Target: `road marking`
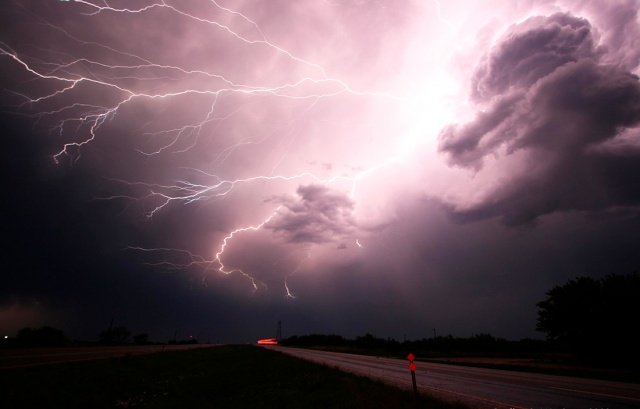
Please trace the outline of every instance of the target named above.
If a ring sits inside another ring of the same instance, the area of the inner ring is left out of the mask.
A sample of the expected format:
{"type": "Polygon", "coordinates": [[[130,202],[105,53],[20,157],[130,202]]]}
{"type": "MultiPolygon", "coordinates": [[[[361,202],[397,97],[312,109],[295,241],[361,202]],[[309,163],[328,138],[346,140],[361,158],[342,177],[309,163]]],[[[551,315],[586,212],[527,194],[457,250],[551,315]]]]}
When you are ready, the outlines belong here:
{"type": "Polygon", "coordinates": [[[435,391],[457,395],[471,399],[473,399],[484,402],[513,409],[531,409],[527,407],[523,407],[499,401],[497,401],[473,395],[463,394],[465,393],[456,392],[451,390],[434,387],[426,386],[420,386],[419,388],[431,389],[435,391]]]}
{"type": "Polygon", "coordinates": [[[636,398],[622,396],[616,395],[605,394],[587,391],[577,390],[564,388],[554,387],[548,387],[549,389],[553,389],[567,391],[580,393],[587,394],[596,395],[606,397],[636,401],[640,401],[640,399],[636,398]]]}

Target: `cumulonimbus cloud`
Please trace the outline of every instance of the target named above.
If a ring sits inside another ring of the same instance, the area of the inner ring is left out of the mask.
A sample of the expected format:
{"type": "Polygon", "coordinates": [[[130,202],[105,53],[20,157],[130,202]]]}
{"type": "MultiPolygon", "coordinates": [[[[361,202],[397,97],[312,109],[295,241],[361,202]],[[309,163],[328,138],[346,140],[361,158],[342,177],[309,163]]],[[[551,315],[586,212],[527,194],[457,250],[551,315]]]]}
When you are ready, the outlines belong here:
{"type": "Polygon", "coordinates": [[[533,17],[513,27],[477,65],[471,86],[471,97],[477,112],[475,119],[468,123],[448,125],[439,135],[439,151],[447,156],[450,165],[485,172],[488,163],[502,175],[502,179],[488,188],[480,200],[470,204],[454,206],[454,214],[463,220],[500,216],[506,224],[520,224],[534,221],[540,216],[557,211],[597,211],[626,206],[638,206],[638,184],[628,179],[630,168],[617,166],[620,154],[638,157],[640,114],[640,83],[637,76],[630,72],[627,62],[618,64],[610,63],[615,54],[599,43],[600,33],[587,20],[563,12],[546,17],[533,17]],[[627,149],[623,152],[605,148],[623,140],[627,149]],[[516,154],[518,166],[514,166],[516,154]]]}
{"type": "Polygon", "coordinates": [[[350,235],[355,232],[355,222],[353,218],[354,203],[347,194],[330,188],[324,185],[311,184],[299,186],[297,190],[297,196],[283,196],[270,199],[282,204],[278,212],[269,222],[265,224],[265,228],[284,237],[286,241],[293,243],[312,243],[317,244],[339,240],[350,235]]]}

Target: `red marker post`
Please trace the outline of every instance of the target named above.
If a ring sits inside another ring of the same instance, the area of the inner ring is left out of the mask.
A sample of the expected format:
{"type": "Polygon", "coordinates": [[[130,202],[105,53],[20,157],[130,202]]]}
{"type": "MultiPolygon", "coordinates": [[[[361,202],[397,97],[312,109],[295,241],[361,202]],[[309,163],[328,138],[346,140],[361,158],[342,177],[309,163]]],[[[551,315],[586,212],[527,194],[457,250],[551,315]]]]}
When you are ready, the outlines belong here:
{"type": "Polygon", "coordinates": [[[414,393],[417,397],[418,393],[415,374],[416,366],[414,362],[415,357],[411,352],[407,357],[410,363],[409,364],[409,368],[411,372],[414,393]]]}

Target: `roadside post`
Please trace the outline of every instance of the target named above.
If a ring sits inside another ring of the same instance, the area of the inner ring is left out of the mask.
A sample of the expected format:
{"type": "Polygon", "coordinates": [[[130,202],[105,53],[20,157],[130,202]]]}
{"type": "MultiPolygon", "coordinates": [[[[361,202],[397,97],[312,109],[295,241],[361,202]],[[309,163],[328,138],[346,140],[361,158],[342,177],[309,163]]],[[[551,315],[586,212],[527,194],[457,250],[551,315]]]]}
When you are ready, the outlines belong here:
{"type": "Polygon", "coordinates": [[[417,397],[418,393],[416,379],[415,373],[416,367],[415,363],[414,362],[415,356],[411,353],[406,357],[409,361],[409,368],[411,372],[413,388],[414,393],[417,397]]]}

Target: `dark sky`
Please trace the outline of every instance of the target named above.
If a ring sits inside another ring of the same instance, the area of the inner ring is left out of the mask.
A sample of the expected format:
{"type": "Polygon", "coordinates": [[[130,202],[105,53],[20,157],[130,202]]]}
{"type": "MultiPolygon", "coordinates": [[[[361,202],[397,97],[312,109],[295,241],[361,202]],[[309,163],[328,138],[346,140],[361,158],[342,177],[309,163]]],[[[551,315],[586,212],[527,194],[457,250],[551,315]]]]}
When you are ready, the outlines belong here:
{"type": "Polygon", "coordinates": [[[280,319],[284,336],[323,333],[415,339],[437,335],[468,336],[483,332],[509,339],[536,338],[537,304],[553,286],[579,276],[600,277],[637,271],[640,265],[640,57],[639,1],[414,1],[300,1],[296,2],[206,1],[33,1],[4,1],[0,7],[0,87],[3,145],[1,150],[3,271],[0,275],[0,332],[11,336],[21,327],[50,325],[62,328],[69,337],[91,340],[112,323],[161,341],[193,335],[209,341],[246,342],[274,335],[280,319]]]}

